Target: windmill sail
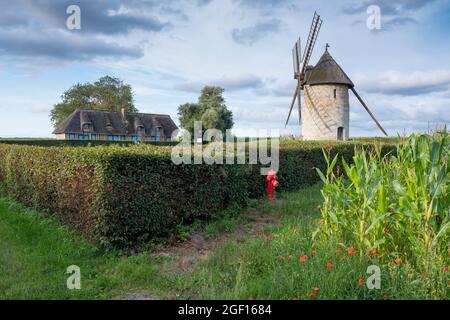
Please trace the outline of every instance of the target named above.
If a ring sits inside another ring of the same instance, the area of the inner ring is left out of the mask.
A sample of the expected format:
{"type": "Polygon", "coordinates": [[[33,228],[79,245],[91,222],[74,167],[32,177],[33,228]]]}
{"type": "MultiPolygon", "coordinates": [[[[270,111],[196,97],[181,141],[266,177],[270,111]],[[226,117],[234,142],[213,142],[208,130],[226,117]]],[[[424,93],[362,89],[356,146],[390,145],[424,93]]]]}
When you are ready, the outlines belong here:
{"type": "Polygon", "coordinates": [[[314,47],[316,41],[321,27],[322,21],[319,15],[315,12],[311,25],[309,34],[307,42],[303,56],[303,60],[302,62],[301,57],[300,38],[296,43],[293,50],[294,68],[294,76],[297,80],[297,85],[289,111],[285,126],[286,127],[289,121],[292,110],[296,99],[298,99],[299,117],[299,121],[301,121],[301,97],[302,83],[305,77],[306,67],[308,66],[309,60],[312,54],[314,47]]]}

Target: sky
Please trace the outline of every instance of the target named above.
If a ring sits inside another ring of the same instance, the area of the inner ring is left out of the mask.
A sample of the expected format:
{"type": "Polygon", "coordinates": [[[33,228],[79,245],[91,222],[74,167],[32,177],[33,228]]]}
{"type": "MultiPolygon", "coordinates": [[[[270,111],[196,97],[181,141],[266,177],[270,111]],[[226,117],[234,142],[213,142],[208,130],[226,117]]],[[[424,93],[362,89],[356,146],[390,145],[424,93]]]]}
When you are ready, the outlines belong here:
{"type": "MultiPolygon", "coordinates": [[[[134,89],[136,106],[140,112],[169,114],[178,125],[177,107],[182,104],[197,101],[201,88],[205,85],[223,86],[227,106],[233,111],[235,124],[233,130],[237,136],[252,136],[256,130],[278,130],[283,134],[300,134],[296,109],[286,130],[284,125],[296,83],[293,77],[291,50],[299,36],[306,42],[314,10],[322,16],[323,23],[310,62],[314,65],[324,52],[326,42],[330,45],[329,52],[351,78],[363,99],[390,135],[424,131],[450,124],[450,0],[334,0],[102,0],[0,0],[0,137],[53,137],[48,112],[60,101],[62,93],[76,83],[93,82],[105,75],[118,77],[134,89]],[[71,4],[80,7],[80,29],[68,29],[67,20],[72,15],[66,11],[71,4]],[[366,11],[373,4],[380,9],[380,29],[369,29],[367,21],[372,15],[366,11]]],[[[383,135],[356,99],[350,94],[350,136],[379,136],[383,135]]]]}

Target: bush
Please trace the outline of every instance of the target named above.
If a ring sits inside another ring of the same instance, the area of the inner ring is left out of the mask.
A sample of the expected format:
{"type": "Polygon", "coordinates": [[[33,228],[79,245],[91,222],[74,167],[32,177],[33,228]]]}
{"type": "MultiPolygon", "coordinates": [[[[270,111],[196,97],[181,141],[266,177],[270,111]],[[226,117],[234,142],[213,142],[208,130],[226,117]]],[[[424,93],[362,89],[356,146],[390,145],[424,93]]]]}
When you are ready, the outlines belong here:
{"type": "MultiPolygon", "coordinates": [[[[8,195],[27,205],[58,219],[107,247],[125,248],[153,238],[166,235],[179,225],[189,224],[197,220],[208,220],[216,218],[227,208],[241,208],[246,206],[249,199],[261,197],[265,191],[265,179],[260,174],[260,165],[174,165],[171,161],[169,147],[157,147],[143,144],[126,147],[116,145],[92,147],[43,147],[0,143],[0,184],[8,195]]],[[[314,171],[315,167],[324,169],[326,165],[322,155],[322,147],[332,154],[340,153],[345,159],[351,159],[356,143],[289,143],[280,145],[280,190],[295,190],[302,186],[316,183],[320,179],[314,171]]],[[[392,151],[396,147],[385,145],[382,152],[392,151]]]]}
{"type": "Polygon", "coordinates": [[[122,146],[132,146],[138,144],[144,144],[160,146],[173,146],[177,144],[177,142],[164,142],[146,141],[142,142],[126,141],[116,141],[94,140],[87,141],[79,140],[67,140],[45,139],[25,139],[18,138],[14,139],[0,139],[0,144],[5,144],[26,145],[35,146],[58,147],[68,146],[75,147],[85,147],[92,146],[92,147],[109,145],[122,146]]]}

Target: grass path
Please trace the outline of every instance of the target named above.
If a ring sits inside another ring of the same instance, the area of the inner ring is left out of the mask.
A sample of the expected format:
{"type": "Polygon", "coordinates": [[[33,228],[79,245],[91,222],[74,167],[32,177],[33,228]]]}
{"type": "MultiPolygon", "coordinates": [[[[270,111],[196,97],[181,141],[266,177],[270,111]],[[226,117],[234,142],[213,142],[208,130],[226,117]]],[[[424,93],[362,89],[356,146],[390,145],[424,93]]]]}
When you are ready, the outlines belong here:
{"type": "Polygon", "coordinates": [[[413,299],[417,298],[436,299],[449,299],[448,276],[444,274],[435,275],[428,281],[420,278],[409,265],[396,266],[382,261],[381,257],[366,259],[346,255],[346,247],[331,242],[318,248],[310,236],[318,225],[320,217],[318,206],[321,202],[320,186],[312,186],[294,193],[282,194],[275,202],[255,201],[246,212],[236,216],[227,216],[196,231],[192,228],[184,231],[186,241],[174,245],[157,247],[153,252],[144,252],[129,257],[117,252],[105,253],[52,219],[48,219],[5,198],[0,198],[0,299],[130,299],[141,298],[188,299],[313,299],[413,299]],[[383,265],[381,290],[370,290],[358,284],[359,277],[366,279],[366,268],[373,264],[383,265]],[[81,290],[67,290],[66,285],[66,268],[72,264],[81,268],[81,290]],[[309,257],[302,264],[298,259],[305,255],[309,257]],[[337,254],[335,249],[340,249],[342,253],[337,254]],[[330,261],[333,268],[326,267],[330,261]]]}

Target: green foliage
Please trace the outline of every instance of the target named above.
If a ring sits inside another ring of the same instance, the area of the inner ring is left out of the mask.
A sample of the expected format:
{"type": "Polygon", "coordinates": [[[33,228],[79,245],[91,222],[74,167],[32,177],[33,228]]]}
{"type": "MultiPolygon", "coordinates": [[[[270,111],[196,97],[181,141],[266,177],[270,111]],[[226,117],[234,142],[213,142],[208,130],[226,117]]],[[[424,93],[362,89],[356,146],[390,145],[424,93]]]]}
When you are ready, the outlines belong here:
{"type": "Polygon", "coordinates": [[[379,252],[383,249],[394,257],[405,259],[426,269],[430,258],[439,260],[448,264],[450,213],[450,170],[449,163],[450,149],[448,132],[431,135],[413,135],[404,143],[398,146],[397,152],[386,156],[382,155],[378,149],[374,151],[362,150],[355,152],[351,164],[343,161],[345,177],[334,174],[337,157],[330,157],[325,154],[328,167],[326,171],[318,170],[324,184],[323,189],[324,203],[322,209],[324,224],[320,230],[327,239],[337,238],[341,241],[357,246],[361,255],[368,249],[379,252]]]}
{"type": "Polygon", "coordinates": [[[198,103],[187,103],[179,106],[178,111],[180,124],[182,128],[188,131],[191,135],[192,138],[194,134],[194,121],[202,121],[203,132],[209,129],[216,129],[225,132],[226,129],[231,129],[233,126],[233,116],[231,111],[227,108],[223,96],[224,89],[217,87],[205,86],[202,90],[201,95],[199,98],[198,103]]]}
{"type": "Polygon", "coordinates": [[[125,108],[127,112],[138,112],[134,105],[133,93],[130,85],[124,84],[122,80],[110,76],[106,76],[101,78],[93,84],[89,83],[82,84],[78,83],[63,93],[61,97],[62,101],[54,106],[50,113],[50,118],[55,128],[77,108],[88,109],[98,109],[119,112],[121,108],[125,108]]]}
{"type": "MultiPolygon", "coordinates": [[[[171,148],[139,144],[124,147],[117,145],[90,147],[45,147],[5,144],[0,143],[0,184],[8,194],[23,203],[47,214],[55,216],[61,221],[101,243],[105,247],[129,248],[148,240],[167,235],[179,225],[188,225],[197,220],[208,221],[219,217],[228,209],[232,208],[236,212],[247,205],[250,198],[259,198],[265,194],[265,179],[260,174],[260,165],[174,165],[170,159],[171,148]]],[[[338,153],[350,160],[356,144],[337,143],[303,144],[280,145],[280,190],[296,190],[305,185],[312,185],[320,180],[313,168],[326,168],[322,155],[322,147],[328,148],[331,153],[338,153]]],[[[396,146],[383,146],[383,152],[392,151],[396,146]]]]}
{"type": "Polygon", "coordinates": [[[87,147],[106,146],[110,145],[121,146],[133,146],[141,144],[145,144],[159,146],[173,146],[177,144],[177,142],[171,142],[141,141],[137,142],[133,141],[118,141],[96,140],[85,141],[83,140],[67,140],[45,139],[0,139],[0,144],[30,145],[31,146],[56,147],[61,147],[65,146],[70,147],[87,147]]]}

